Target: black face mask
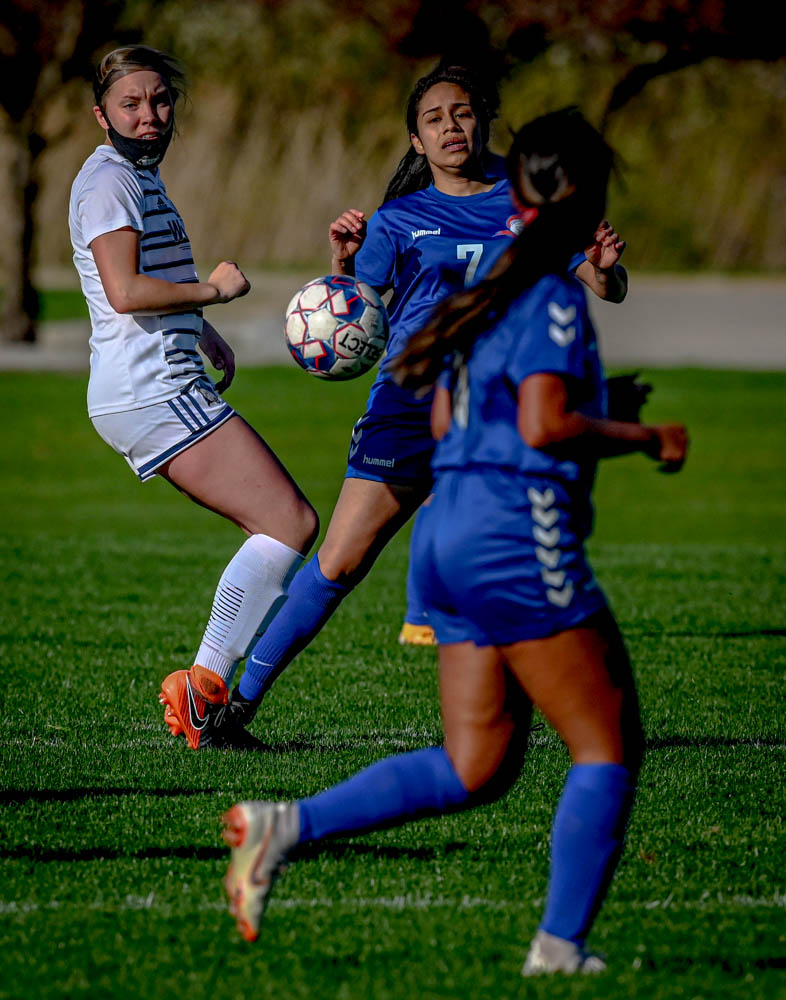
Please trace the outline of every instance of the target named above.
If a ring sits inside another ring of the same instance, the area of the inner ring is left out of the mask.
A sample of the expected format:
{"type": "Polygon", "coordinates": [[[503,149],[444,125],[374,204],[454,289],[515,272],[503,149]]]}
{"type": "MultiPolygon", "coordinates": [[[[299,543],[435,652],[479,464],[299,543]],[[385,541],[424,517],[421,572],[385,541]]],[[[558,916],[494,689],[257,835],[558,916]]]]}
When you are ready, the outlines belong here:
{"type": "Polygon", "coordinates": [[[174,121],[172,122],[166,132],[154,139],[138,139],[122,136],[115,130],[104,110],[104,117],[108,125],[108,136],[115,149],[138,169],[154,169],[162,161],[172,137],[174,121]]]}

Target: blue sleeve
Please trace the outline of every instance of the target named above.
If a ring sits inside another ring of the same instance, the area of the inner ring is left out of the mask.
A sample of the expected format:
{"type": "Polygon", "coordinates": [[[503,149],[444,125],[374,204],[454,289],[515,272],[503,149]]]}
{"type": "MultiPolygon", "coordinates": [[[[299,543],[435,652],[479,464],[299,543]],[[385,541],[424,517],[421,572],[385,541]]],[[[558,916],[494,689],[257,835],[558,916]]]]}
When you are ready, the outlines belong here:
{"type": "Polygon", "coordinates": [[[568,267],[568,272],[574,274],[579,266],[587,259],[583,250],[572,257],[568,267]]]}
{"type": "Polygon", "coordinates": [[[373,287],[380,293],[390,288],[394,283],[395,277],[397,253],[381,212],[377,211],[369,220],[366,238],[358,252],[355,259],[355,276],[373,287]]]}
{"type": "Polygon", "coordinates": [[[552,275],[539,282],[512,307],[504,321],[515,323],[520,329],[515,350],[506,365],[506,372],[517,387],[530,375],[547,372],[579,379],[585,376],[586,346],[586,333],[592,330],[587,312],[584,291],[576,279],[565,280],[552,275]]]}

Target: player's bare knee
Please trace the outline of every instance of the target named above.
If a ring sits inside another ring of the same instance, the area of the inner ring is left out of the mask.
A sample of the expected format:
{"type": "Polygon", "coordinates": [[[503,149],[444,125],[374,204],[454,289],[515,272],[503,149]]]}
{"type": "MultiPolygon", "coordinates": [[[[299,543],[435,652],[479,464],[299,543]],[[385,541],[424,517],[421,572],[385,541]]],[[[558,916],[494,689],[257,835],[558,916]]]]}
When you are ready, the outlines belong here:
{"type": "Polygon", "coordinates": [[[319,533],[319,519],[315,509],[304,499],[290,513],[281,529],[283,541],[300,553],[305,554],[311,549],[319,533]]]}
{"type": "Polygon", "coordinates": [[[373,563],[373,559],[368,559],[368,550],[354,542],[348,545],[344,544],[332,544],[327,537],[319,551],[320,570],[327,579],[351,588],[357,585],[367,574],[373,563]]]}
{"type": "Polygon", "coordinates": [[[304,499],[295,502],[286,512],[271,519],[268,508],[250,513],[242,522],[242,527],[252,534],[264,534],[272,537],[304,555],[310,550],[319,533],[319,518],[313,507],[304,499]]]}
{"type": "Polygon", "coordinates": [[[468,792],[475,794],[480,792],[493,782],[506,753],[510,735],[491,731],[480,740],[462,741],[453,745],[447,744],[446,749],[457,775],[468,792]]]}

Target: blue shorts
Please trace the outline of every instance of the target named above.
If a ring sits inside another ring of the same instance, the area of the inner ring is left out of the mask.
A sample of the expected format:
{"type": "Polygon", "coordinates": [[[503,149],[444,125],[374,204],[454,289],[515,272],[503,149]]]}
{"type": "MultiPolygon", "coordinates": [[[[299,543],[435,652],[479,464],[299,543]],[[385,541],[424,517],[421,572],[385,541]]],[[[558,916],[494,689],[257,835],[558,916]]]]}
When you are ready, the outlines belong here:
{"type": "Polygon", "coordinates": [[[431,395],[418,399],[411,391],[402,389],[387,379],[377,379],[371,391],[366,411],[354,427],[349,449],[346,477],[371,480],[397,485],[420,486],[428,490],[432,482],[431,459],[435,447],[430,428],[431,395]]]}
{"type": "Polygon", "coordinates": [[[570,496],[570,487],[558,481],[492,468],[444,472],[439,475],[432,501],[422,508],[412,536],[411,557],[415,560],[413,582],[440,644],[471,641],[480,646],[500,646],[528,639],[543,638],[575,626],[607,605],[587,561],[583,544],[590,521],[586,495],[570,496]]]}

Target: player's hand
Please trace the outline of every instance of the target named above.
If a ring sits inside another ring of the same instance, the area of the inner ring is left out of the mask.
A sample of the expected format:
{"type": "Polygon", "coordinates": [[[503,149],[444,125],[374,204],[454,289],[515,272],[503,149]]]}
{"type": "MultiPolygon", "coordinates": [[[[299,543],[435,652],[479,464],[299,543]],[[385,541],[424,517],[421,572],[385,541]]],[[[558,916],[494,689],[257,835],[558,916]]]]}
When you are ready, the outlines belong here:
{"type": "Polygon", "coordinates": [[[595,232],[593,243],[585,249],[585,257],[593,266],[602,270],[610,270],[618,263],[627,245],[625,241],[620,240],[619,236],[608,221],[604,220],[595,232]]]}
{"type": "Polygon", "coordinates": [[[651,430],[655,433],[648,452],[652,457],[660,461],[659,471],[672,473],[679,471],[682,467],[686,457],[689,441],[687,430],[683,425],[673,424],[652,426],[651,430]]]}
{"type": "Polygon", "coordinates": [[[203,320],[203,331],[199,341],[199,346],[215,369],[224,373],[222,378],[216,385],[217,392],[221,394],[231,385],[235,374],[235,363],[234,352],[208,321],[203,320]]]}
{"type": "Polygon", "coordinates": [[[208,283],[215,287],[219,295],[217,302],[224,303],[247,294],[251,286],[243,273],[234,262],[222,261],[209,276],[208,283]]]}
{"type": "Polygon", "coordinates": [[[348,209],[329,226],[329,238],[332,260],[337,261],[343,261],[348,259],[356,253],[364,241],[366,233],[365,213],[355,209],[348,209]]]}

